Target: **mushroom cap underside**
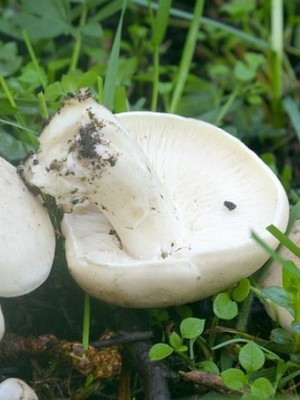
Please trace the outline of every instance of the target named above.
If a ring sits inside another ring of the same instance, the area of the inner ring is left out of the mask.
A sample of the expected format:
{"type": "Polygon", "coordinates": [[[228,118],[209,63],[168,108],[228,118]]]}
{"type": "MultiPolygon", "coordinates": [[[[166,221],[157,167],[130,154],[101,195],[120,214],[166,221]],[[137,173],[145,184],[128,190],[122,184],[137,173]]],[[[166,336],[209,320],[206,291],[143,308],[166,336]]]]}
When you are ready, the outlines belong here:
{"type": "Polygon", "coordinates": [[[1,256],[0,263],[0,296],[5,297],[12,297],[25,294],[35,289],[43,283],[49,274],[53,262],[55,247],[55,237],[53,228],[49,217],[38,198],[34,197],[30,192],[21,179],[15,168],[3,159],[0,158],[0,252],[1,256]]]}
{"type": "Polygon", "coordinates": [[[187,232],[187,242],[191,247],[162,259],[136,260],[125,252],[112,227],[104,215],[93,206],[80,207],[71,214],[65,214],[62,226],[66,241],[67,260],[71,274],[84,289],[92,295],[109,302],[129,307],[158,307],[186,303],[206,297],[223,289],[254,272],[264,264],[268,257],[264,250],[251,238],[251,230],[255,232],[274,249],[278,244],[274,237],[265,230],[268,225],[273,224],[284,231],[287,225],[289,209],[286,193],[276,176],[257,156],[237,139],[212,125],[198,120],[188,119],[174,115],[146,112],[132,112],[117,115],[120,121],[131,133],[145,154],[179,210],[187,232]]]}

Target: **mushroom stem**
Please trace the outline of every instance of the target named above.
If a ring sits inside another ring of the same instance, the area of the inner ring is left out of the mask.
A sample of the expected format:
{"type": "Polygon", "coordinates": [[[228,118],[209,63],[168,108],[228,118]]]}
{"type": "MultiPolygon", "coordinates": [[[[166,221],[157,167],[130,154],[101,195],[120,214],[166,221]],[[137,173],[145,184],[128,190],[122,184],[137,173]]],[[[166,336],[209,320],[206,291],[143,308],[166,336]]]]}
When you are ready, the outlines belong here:
{"type": "Polygon", "coordinates": [[[57,203],[69,211],[73,210],[74,205],[89,200],[99,208],[110,222],[121,242],[122,247],[132,256],[139,259],[156,257],[164,258],[182,248],[184,244],[184,229],[180,216],[170,196],[152,169],[146,157],[131,136],[112,113],[81,92],[80,97],[69,99],[59,113],[55,115],[40,137],[41,149],[29,159],[25,165],[24,175],[29,182],[55,197],[57,203]]]}

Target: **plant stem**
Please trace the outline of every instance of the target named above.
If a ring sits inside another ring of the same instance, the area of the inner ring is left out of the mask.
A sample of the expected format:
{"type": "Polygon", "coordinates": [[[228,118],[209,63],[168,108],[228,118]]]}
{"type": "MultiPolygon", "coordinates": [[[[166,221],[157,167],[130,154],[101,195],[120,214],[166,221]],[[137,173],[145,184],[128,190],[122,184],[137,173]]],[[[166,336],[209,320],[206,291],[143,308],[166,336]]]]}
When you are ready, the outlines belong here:
{"type": "Polygon", "coordinates": [[[17,106],[14,100],[13,96],[10,91],[9,87],[7,85],[5,80],[3,76],[0,71],[0,85],[1,85],[6,96],[8,100],[12,107],[17,109],[17,106]]]}
{"type": "Polygon", "coordinates": [[[230,95],[225,103],[221,108],[216,118],[215,123],[216,126],[220,126],[222,122],[223,119],[228,112],[239,91],[239,89],[237,86],[232,93],[230,95]]]}
{"type": "MultiPolygon", "coordinates": [[[[294,312],[294,322],[298,324],[300,323],[300,292],[298,289],[297,291],[294,295],[294,302],[293,306],[294,312]]],[[[300,334],[296,332],[293,335],[293,344],[291,353],[298,354],[300,350],[300,334]]]]}
{"type": "Polygon", "coordinates": [[[70,72],[76,69],[78,62],[80,54],[81,45],[82,39],[82,35],[81,33],[86,21],[88,10],[87,2],[83,2],[81,15],[79,23],[79,31],[76,37],[70,64],[69,68],[69,72],[70,72]]]}
{"type": "MultiPolygon", "coordinates": [[[[15,115],[16,119],[20,125],[25,125],[25,122],[23,118],[18,109],[18,107],[8,86],[3,76],[0,71],[0,84],[11,106],[16,109],[16,111],[15,115]]],[[[18,125],[19,124],[10,123],[7,121],[6,123],[21,129],[23,129],[23,127],[18,125]]],[[[28,131],[30,130],[28,129],[27,129],[28,131]]]]}
{"type": "Polygon", "coordinates": [[[200,19],[202,15],[204,4],[204,0],[197,0],[195,6],[193,16],[187,37],[184,47],[182,56],[179,67],[178,73],[172,98],[169,112],[175,113],[183,91],[186,81],[187,76],[190,69],[193,56],[197,40],[197,35],[199,30],[200,24],[200,19]]]}
{"type": "Polygon", "coordinates": [[[37,58],[34,51],[30,38],[27,32],[28,31],[23,30],[22,33],[24,41],[31,59],[35,68],[37,76],[39,79],[41,84],[44,89],[46,88],[46,80],[43,74],[43,71],[42,71],[37,58]]]}
{"type": "Polygon", "coordinates": [[[159,74],[159,47],[154,48],[153,59],[153,83],[152,94],[151,107],[151,111],[156,111],[157,109],[158,95],[159,74]]]}
{"type": "Polygon", "coordinates": [[[283,90],[282,79],[282,72],[283,50],[283,4],[282,0],[272,0],[271,5],[271,46],[272,50],[271,55],[272,84],[272,109],[274,125],[277,126],[282,126],[282,106],[281,102],[283,90]]]}
{"type": "Polygon", "coordinates": [[[242,308],[239,314],[238,321],[237,319],[236,329],[240,331],[245,332],[247,328],[247,324],[249,319],[249,315],[253,298],[253,295],[250,293],[244,301],[242,305],[242,308]]]}
{"type": "Polygon", "coordinates": [[[160,58],[160,45],[162,44],[168,25],[170,9],[171,9],[172,0],[159,0],[158,5],[157,15],[155,19],[153,11],[151,6],[151,2],[148,0],[149,8],[149,15],[151,23],[152,36],[151,41],[153,48],[153,87],[151,105],[151,110],[155,112],[157,108],[158,96],[159,76],[160,58]]]}
{"type": "Polygon", "coordinates": [[[103,102],[103,78],[99,76],[97,78],[97,90],[98,96],[97,95],[97,100],[101,105],[103,102]]]}
{"type": "Polygon", "coordinates": [[[49,118],[49,115],[45,98],[43,92],[39,92],[37,96],[39,104],[41,114],[42,118],[47,119],[49,118]]]}
{"type": "Polygon", "coordinates": [[[88,294],[84,294],[84,300],[83,319],[83,330],[82,343],[85,350],[87,350],[87,349],[89,345],[90,323],[90,298],[88,294]]]}

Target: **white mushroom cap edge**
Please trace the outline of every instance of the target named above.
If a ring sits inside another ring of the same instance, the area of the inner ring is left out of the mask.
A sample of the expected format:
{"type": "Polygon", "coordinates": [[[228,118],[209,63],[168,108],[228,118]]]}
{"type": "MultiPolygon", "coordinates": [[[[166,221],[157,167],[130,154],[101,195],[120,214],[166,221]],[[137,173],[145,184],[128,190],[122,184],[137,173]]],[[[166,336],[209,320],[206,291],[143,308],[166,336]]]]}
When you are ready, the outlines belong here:
{"type": "Polygon", "coordinates": [[[20,379],[16,378],[10,378],[3,381],[0,385],[0,399],[3,400],[38,400],[38,398],[36,394],[30,386],[20,379]]]}
{"type": "Polygon", "coordinates": [[[54,196],[58,204],[67,212],[63,219],[62,228],[66,241],[67,262],[72,275],[82,288],[93,296],[112,303],[127,307],[159,307],[187,303],[209,296],[250,275],[265,263],[268,256],[260,246],[251,239],[251,230],[255,232],[273,248],[278,246],[277,240],[264,229],[272,223],[284,232],[288,221],[289,205],[284,189],[275,175],[256,155],[238,140],[217,127],[198,120],[188,119],[174,115],[146,112],[135,112],[120,114],[116,117],[89,97],[82,96],[68,101],[40,135],[41,150],[27,161],[24,167],[24,174],[29,183],[54,196]]]}
{"type": "Polygon", "coordinates": [[[13,297],[23,295],[32,291],[42,284],[48,276],[51,269],[54,256],[55,246],[55,237],[53,228],[48,214],[37,197],[33,196],[28,189],[13,166],[0,157],[0,252],[1,256],[0,261],[0,297],[13,297]]]}

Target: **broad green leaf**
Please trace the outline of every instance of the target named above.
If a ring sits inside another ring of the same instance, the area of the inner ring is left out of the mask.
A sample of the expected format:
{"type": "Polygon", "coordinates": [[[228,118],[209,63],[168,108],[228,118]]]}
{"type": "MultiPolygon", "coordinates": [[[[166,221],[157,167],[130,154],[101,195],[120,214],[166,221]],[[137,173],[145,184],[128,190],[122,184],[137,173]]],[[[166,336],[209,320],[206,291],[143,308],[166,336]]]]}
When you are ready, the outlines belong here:
{"type": "Polygon", "coordinates": [[[178,353],[182,353],[187,351],[188,349],[189,348],[185,345],[181,345],[183,346],[180,346],[174,350],[178,353]]]}
{"type": "Polygon", "coordinates": [[[299,142],[300,140],[300,111],[299,106],[296,102],[292,97],[288,97],[283,100],[283,105],[285,110],[288,115],[292,125],[297,135],[299,142]]]}
{"type": "Polygon", "coordinates": [[[246,375],[245,375],[243,371],[236,368],[230,368],[221,373],[222,380],[223,378],[224,383],[229,389],[234,390],[238,390],[242,388],[248,381],[248,379],[246,375]]]}
{"type": "Polygon", "coordinates": [[[291,207],[290,213],[290,217],[288,226],[288,230],[290,230],[293,225],[296,221],[296,220],[300,218],[300,199],[295,205],[291,207]]]}
{"type": "Polygon", "coordinates": [[[68,15],[70,15],[69,2],[62,0],[50,0],[46,1],[34,0],[26,1],[28,0],[22,0],[22,4],[21,11],[16,14],[15,20],[22,29],[27,31],[29,35],[33,40],[37,40],[51,38],[64,34],[65,35],[71,33],[72,29],[72,25],[70,23],[68,15]]]}
{"type": "Polygon", "coordinates": [[[219,374],[219,372],[220,372],[218,367],[213,361],[205,360],[206,361],[202,361],[198,363],[197,364],[197,369],[201,371],[210,372],[210,373],[219,374]]]}
{"type": "Polygon", "coordinates": [[[251,393],[256,396],[262,400],[267,399],[269,399],[273,397],[275,393],[275,391],[271,383],[268,379],[264,377],[260,377],[255,380],[251,385],[251,393]]]}
{"type": "Polygon", "coordinates": [[[281,345],[290,346],[292,343],[292,336],[290,333],[285,330],[281,328],[276,328],[271,331],[270,339],[274,342],[281,345]]]}
{"type": "Polygon", "coordinates": [[[64,21],[60,20],[54,20],[49,17],[45,16],[42,19],[38,16],[22,12],[21,12],[16,15],[15,20],[20,26],[24,31],[25,29],[33,40],[38,40],[52,38],[64,34],[71,34],[71,26],[64,21]]]}
{"type": "Polygon", "coordinates": [[[296,294],[300,289],[300,270],[292,260],[286,260],[283,265],[283,272],[282,276],[283,284],[284,289],[291,294],[296,294]]]}
{"type": "Polygon", "coordinates": [[[90,21],[83,27],[82,31],[83,35],[93,37],[100,39],[102,37],[103,33],[102,29],[99,23],[90,21]]]}
{"type": "Polygon", "coordinates": [[[8,76],[12,74],[16,71],[18,70],[22,63],[22,57],[19,56],[17,47],[16,42],[2,43],[0,41],[0,71],[4,77],[8,76]]]}
{"type": "Polygon", "coordinates": [[[180,336],[179,336],[177,332],[173,331],[175,332],[172,332],[169,338],[169,342],[172,347],[176,349],[182,345],[182,340],[180,336]]]}
{"type": "Polygon", "coordinates": [[[0,130],[0,156],[4,158],[9,161],[14,161],[19,160],[25,157],[26,153],[26,151],[23,146],[20,140],[18,140],[13,136],[5,132],[0,130]]]}
{"type": "Polygon", "coordinates": [[[261,349],[255,342],[251,341],[250,342],[243,346],[240,351],[239,356],[239,361],[241,365],[248,373],[252,373],[258,370],[263,366],[265,361],[265,357],[264,353],[261,349]]]}
{"type": "Polygon", "coordinates": [[[236,302],[231,300],[227,293],[219,293],[215,299],[213,303],[213,310],[216,316],[222,319],[227,320],[233,319],[233,318],[237,316],[238,312],[238,307],[236,302]]]}
{"type": "Polygon", "coordinates": [[[233,72],[235,77],[236,78],[243,82],[247,82],[253,80],[256,75],[256,71],[249,66],[243,62],[239,61],[236,62],[233,72]]]}
{"type": "Polygon", "coordinates": [[[161,360],[169,356],[173,352],[173,348],[169,345],[164,343],[158,343],[154,345],[150,348],[149,355],[150,360],[155,361],[161,360]]]}
{"type": "Polygon", "coordinates": [[[242,279],[241,281],[237,283],[232,292],[232,297],[234,301],[241,302],[245,300],[248,296],[250,291],[250,283],[248,279],[242,279]]]}
{"type": "Polygon", "coordinates": [[[254,70],[256,70],[258,67],[259,66],[265,63],[266,61],[265,57],[261,54],[251,52],[247,52],[245,55],[245,60],[248,65],[254,70]]]}
{"type": "Polygon", "coordinates": [[[183,320],[180,325],[180,331],[183,338],[188,339],[195,339],[201,335],[204,329],[205,320],[203,319],[194,318],[190,317],[183,320]]]}
{"type": "Polygon", "coordinates": [[[292,332],[298,334],[296,335],[300,335],[300,322],[292,321],[291,325],[292,331],[292,332]]]}
{"type": "Polygon", "coordinates": [[[266,298],[270,300],[276,304],[287,309],[292,315],[293,311],[293,296],[289,293],[283,288],[278,286],[271,286],[265,288],[261,290],[261,295],[266,298]]]}
{"type": "Polygon", "coordinates": [[[256,4],[255,0],[231,0],[224,5],[220,7],[221,11],[225,12],[234,17],[239,17],[243,15],[247,15],[247,14],[255,9],[256,5],[256,4]]]}

